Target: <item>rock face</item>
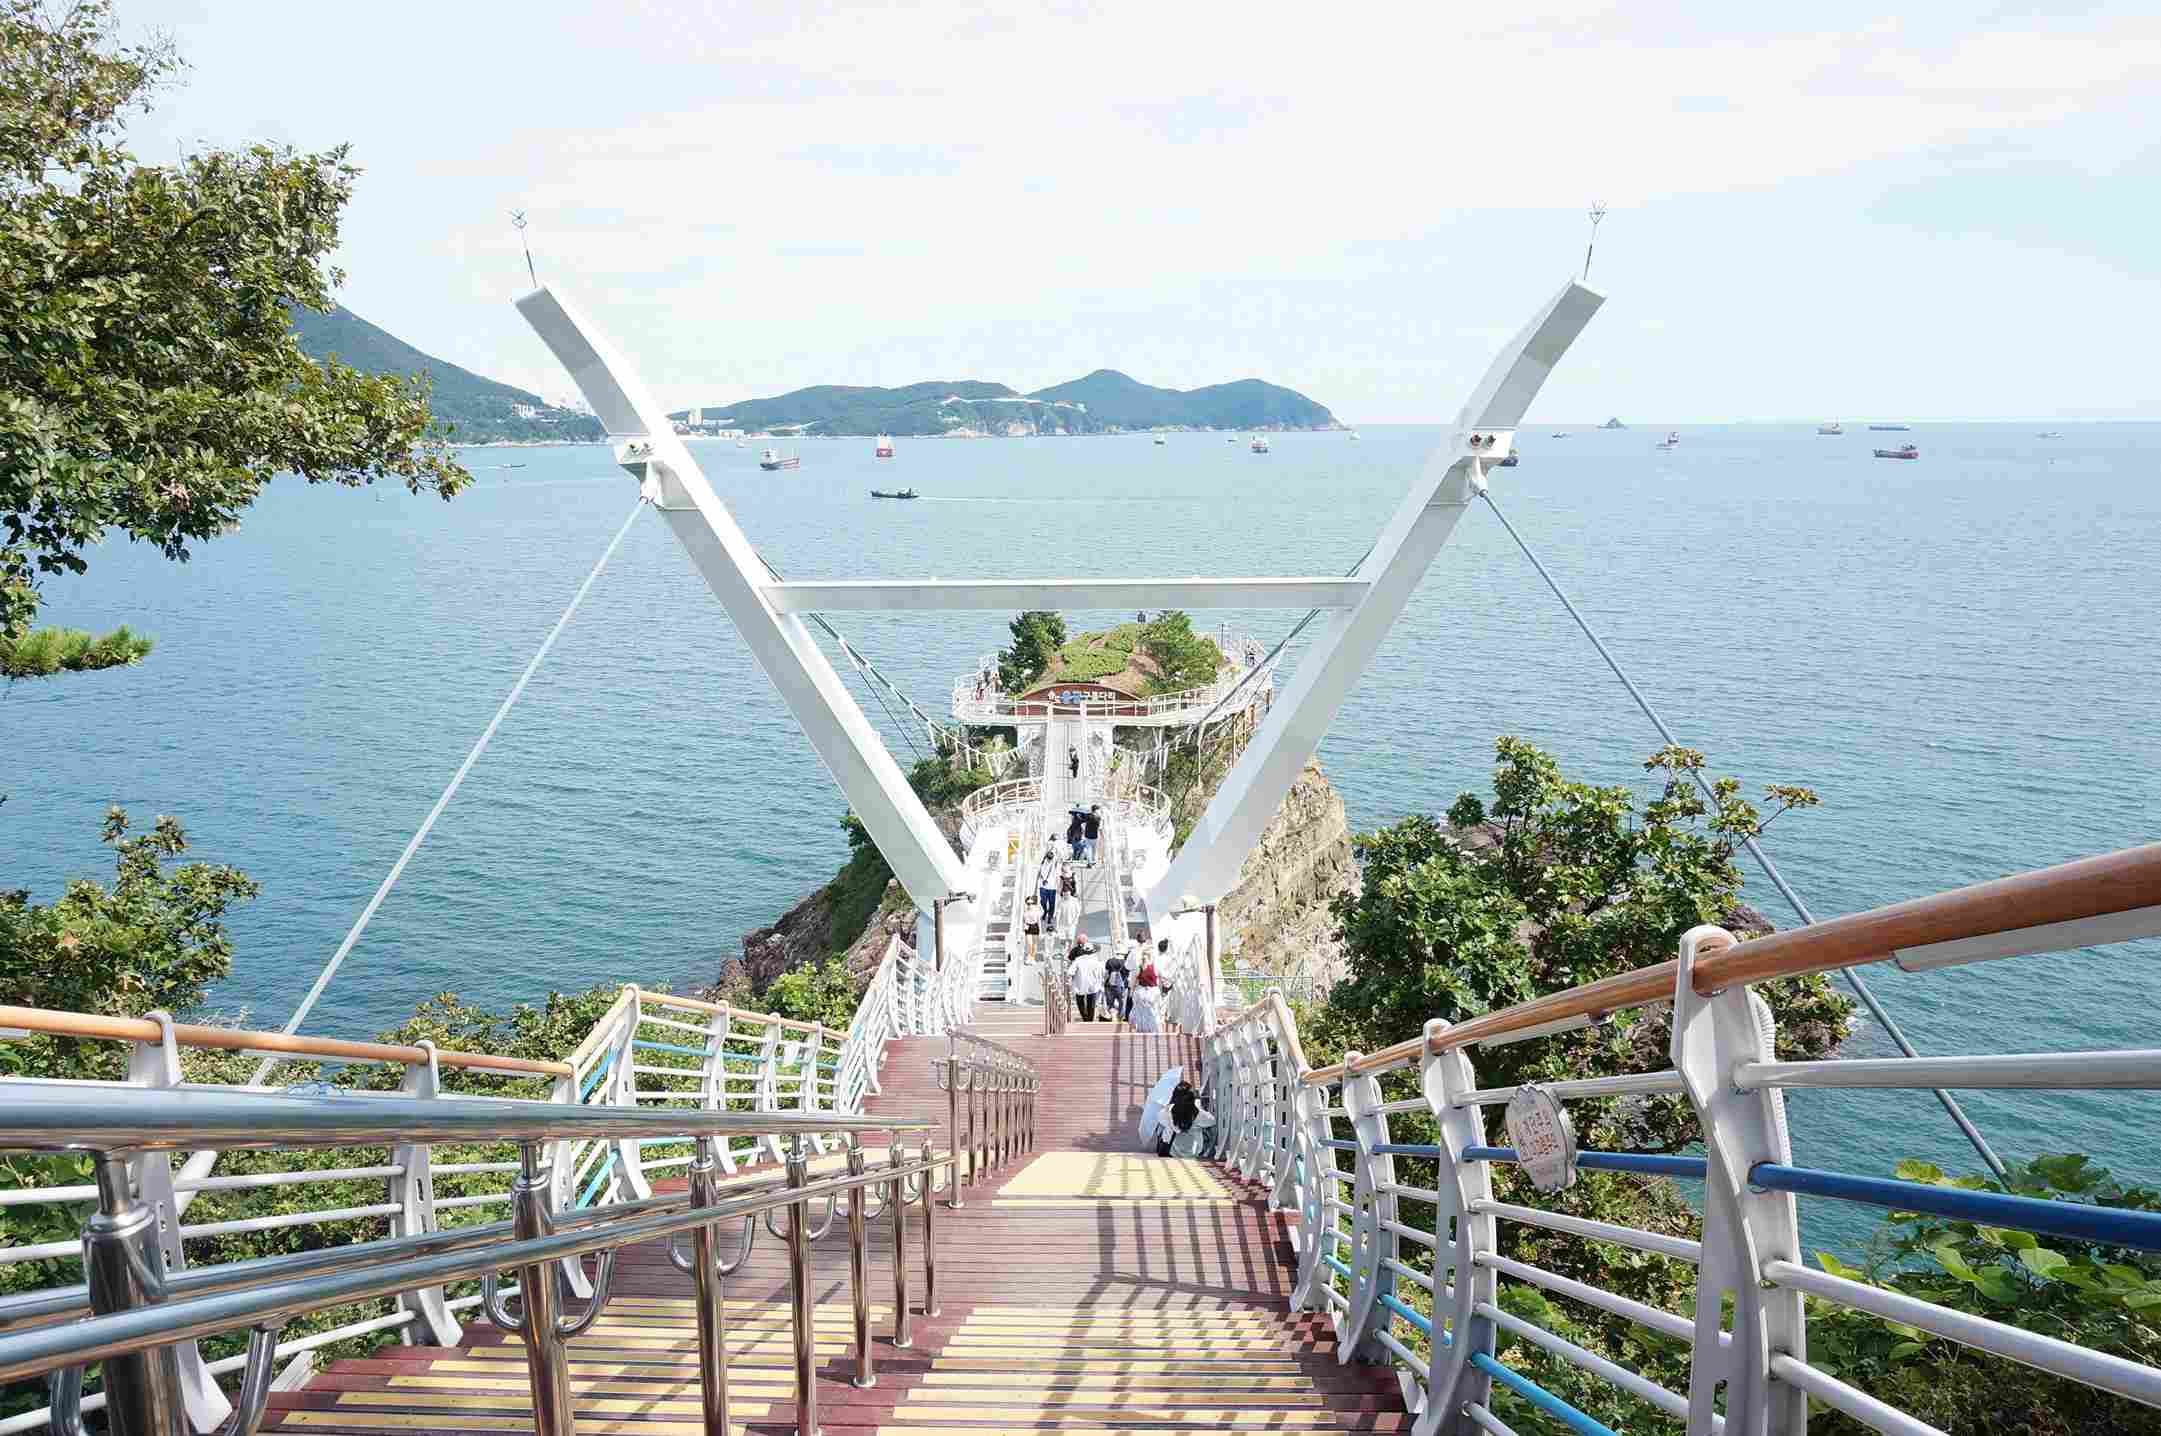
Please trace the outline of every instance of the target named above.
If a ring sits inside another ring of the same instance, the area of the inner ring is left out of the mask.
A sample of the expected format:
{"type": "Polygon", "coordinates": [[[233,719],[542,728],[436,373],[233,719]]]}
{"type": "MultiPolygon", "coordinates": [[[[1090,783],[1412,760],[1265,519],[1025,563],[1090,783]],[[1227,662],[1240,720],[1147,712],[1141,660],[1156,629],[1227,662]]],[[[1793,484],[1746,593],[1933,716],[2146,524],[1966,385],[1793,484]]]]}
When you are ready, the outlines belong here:
{"type": "Polygon", "coordinates": [[[1226,969],[1239,965],[1265,972],[1302,976],[1321,990],[1342,975],[1343,953],[1328,906],[1337,894],[1357,891],[1360,876],[1353,857],[1344,805],[1316,762],[1309,761],[1243,865],[1238,883],[1218,906],[1226,969]]]}
{"type": "Polygon", "coordinates": [[[824,962],[830,954],[845,950],[846,967],[859,986],[867,985],[883,956],[888,935],[896,935],[912,952],[918,929],[918,913],[896,879],[889,879],[879,904],[862,931],[851,934],[834,930],[839,881],[821,887],[772,925],[744,934],[740,958],[723,958],[716,992],[741,997],[795,968],[824,962]]]}

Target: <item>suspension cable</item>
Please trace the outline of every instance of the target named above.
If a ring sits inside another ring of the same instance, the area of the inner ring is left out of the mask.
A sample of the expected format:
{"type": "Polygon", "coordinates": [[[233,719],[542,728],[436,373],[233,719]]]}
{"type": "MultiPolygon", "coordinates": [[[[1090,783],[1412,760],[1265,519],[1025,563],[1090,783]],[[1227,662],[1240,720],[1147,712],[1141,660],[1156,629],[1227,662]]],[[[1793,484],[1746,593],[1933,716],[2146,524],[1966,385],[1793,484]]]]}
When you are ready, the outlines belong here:
{"type": "MultiPolygon", "coordinates": [[[[876,668],[874,664],[851,645],[845,636],[821,614],[812,612],[805,615],[839,645],[844,655],[865,677],[867,686],[873,682],[890,691],[895,699],[934,734],[945,734],[945,725],[913,701],[908,695],[876,668]]],[[[896,728],[900,729],[915,753],[921,758],[922,750],[915,742],[909,729],[897,719],[873,686],[871,692],[896,728]]],[[[756,556],[775,582],[786,582],[780,571],[761,554],[756,556]]]]}
{"type": "MultiPolygon", "coordinates": [[[[1680,747],[1679,741],[1540,559],[1486,491],[1481,491],[1482,498],[1667,744],[1680,747]]],[[[2008,1184],[2008,1173],[2003,1162],[1949,1091],[1934,1087],[1934,1095],[1998,1180],[2008,1184]]],[[[1851,967],[1840,973],[1906,1059],[1920,1055],[1864,979],[1851,967]]],[[[1817,922],[1806,903],[1783,876],[1755,837],[1748,837],[1743,844],[1771,882],[1792,907],[1804,926],[1817,922]]],[[[1699,769],[1691,773],[1698,787],[1716,803],[1712,785],[1699,769]]]]}
{"type": "MultiPolygon", "coordinates": [[[[634,523],[646,501],[639,499],[563,611],[373,895],[282,1030],[287,1035],[294,1033],[314,1006],[469,773],[634,523]]],[[[248,1081],[256,1085],[285,1058],[265,1057],[248,1081]]]]}

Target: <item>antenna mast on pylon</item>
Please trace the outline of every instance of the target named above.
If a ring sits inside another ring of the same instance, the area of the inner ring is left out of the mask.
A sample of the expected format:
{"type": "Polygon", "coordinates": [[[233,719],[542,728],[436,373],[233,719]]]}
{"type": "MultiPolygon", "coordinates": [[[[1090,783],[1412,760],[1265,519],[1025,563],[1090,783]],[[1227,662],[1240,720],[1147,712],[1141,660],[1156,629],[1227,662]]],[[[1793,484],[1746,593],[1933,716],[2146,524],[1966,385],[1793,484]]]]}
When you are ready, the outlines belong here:
{"type": "Polygon", "coordinates": [[[1607,212],[1607,206],[1602,202],[1595,202],[1587,209],[1591,228],[1590,240],[1587,244],[1584,272],[1584,282],[1588,282],[1595,242],[1597,228],[1607,212]]]}
{"type": "Polygon", "coordinates": [[[511,221],[520,238],[533,288],[538,289],[537,274],[535,270],[526,233],[528,222],[525,211],[511,211],[511,221]]]}

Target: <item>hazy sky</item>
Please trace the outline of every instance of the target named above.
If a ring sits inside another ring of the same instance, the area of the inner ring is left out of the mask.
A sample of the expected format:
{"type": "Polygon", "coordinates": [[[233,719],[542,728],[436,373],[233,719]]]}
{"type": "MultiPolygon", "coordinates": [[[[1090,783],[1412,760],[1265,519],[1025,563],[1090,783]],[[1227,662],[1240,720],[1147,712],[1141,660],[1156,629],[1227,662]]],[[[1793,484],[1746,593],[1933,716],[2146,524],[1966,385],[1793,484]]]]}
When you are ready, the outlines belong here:
{"type": "Polygon", "coordinates": [[[363,168],[341,255],[349,307],[431,353],[559,398],[569,385],[509,305],[528,284],[506,211],[527,209],[540,275],[581,301],[671,405],[720,402],[807,385],[979,377],[1033,389],[1107,365],[1176,388],[1256,375],[1303,390],[1354,422],[1448,420],[1499,342],[1581,263],[1588,200],[1610,204],[1592,279],[1611,300],[1540,402],[1545,420],[2161,416],[2161,16],[2153,7],[1673,6],[1256,4],[900,5],[381,0],[359,7],[267,0],[118,0],[126,25],[171,27],[194,71],[137,132],[143,152],[267,139],[313,148],[348,141],[363,168]]]}

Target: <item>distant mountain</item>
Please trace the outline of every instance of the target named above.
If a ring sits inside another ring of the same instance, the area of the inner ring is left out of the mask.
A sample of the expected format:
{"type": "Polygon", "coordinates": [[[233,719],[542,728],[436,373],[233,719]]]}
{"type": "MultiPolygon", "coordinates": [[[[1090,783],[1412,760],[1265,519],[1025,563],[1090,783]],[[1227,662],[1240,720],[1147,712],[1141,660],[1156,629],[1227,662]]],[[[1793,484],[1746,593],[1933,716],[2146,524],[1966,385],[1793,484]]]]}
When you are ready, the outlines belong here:
{"type": "MultiPolygon", "coordinates": [[[[979,381],[934,381],[897,388],[818,386],[733,405],[702,405],[699,419],[708,426],[817,435],[1088,434],[1152,428],[1319,429],[1339,427],[1328,409],[1288,389],[1251,379],[1186,391],[1149,387],[1115,371],[1101,369],[1081,379],[1024,395],[1006,385],[979,381]]],[[[670,417],[686,420],[691,411],[683,409],[670,417]]]]}
{"type": "Polygon", "coordinates": [[[341,307],[327,314],[296,308],[291,324],[303,351],[317,360],[332,356],[346,365],[372,374],[427,374],[432,381],[431,408],[436,419],[457,441],[474,443],[501,440],[598,440],[603,433],[595,417],[548,404],[537,395],[484,377],[424,353],[341,307]]]}
{"type": "Polygon", "coordinates": [[[1252,379],[1184,391],[1148,386],[1114,370],[1100,369],[1083,378],[1034,392],[1032,398],[1083,404],[1091,418],[1126,429],[1166,427],[1260,429],[1321,429],[1337,427],[1329,409],[1287,388],[1252,379]]]}

